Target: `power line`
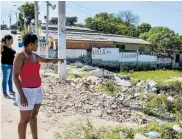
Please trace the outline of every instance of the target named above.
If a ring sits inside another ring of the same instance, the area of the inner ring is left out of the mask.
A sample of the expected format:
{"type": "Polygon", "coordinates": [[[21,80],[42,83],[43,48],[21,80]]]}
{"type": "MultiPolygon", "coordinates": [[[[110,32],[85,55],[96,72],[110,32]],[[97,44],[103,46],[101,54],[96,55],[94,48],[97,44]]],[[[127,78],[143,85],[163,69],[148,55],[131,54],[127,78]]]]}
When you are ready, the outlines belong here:
{"type": "Polygon", "coordinates": [[[97,13],[95,10],[88,8],[84,6],[80,5],[76,3],[72,3],[82,8],[92,11],[97,13]]]}
{"type": "Polygon", "coordinates": [[[165,8],[175,11],[180,12],[182,12],[181,10],[171,8],[161,4],[151,1],[149,1],[149,2],[162,7],[165,8]]]}
{"type": "Polygon", "coordinates": [[[67,5],[65,6],[74,10],[83,14],[85,14],[85,13],[74,8],[67,5]]]}

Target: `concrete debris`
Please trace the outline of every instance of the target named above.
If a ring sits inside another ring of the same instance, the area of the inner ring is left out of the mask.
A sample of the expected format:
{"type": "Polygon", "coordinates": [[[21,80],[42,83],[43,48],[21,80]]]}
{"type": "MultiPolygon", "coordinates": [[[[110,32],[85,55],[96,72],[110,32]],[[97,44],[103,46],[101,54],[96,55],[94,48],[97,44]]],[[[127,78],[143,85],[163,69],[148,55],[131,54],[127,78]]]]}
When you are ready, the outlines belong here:
{"type": "Polygon", "coordinates": [[[131,86],[131,83],[129,81],[122,79],[118,78],[120,77],[115,76],[116,84],[120,86],[124,86],[129,87],[131,86]]]}
{"type": "Polygon", "coordinates": [[[79,62],[75,62],[73,65],[77,67],[75,68],[82,68],[84,65],[83,64],[79,62]]]}
{"type": "Polygon", "coordinates": [[[96,68],[88,65],[86,65],[81,68],[85,71],[87,71],[96,70],[96,68]]]}
{"type": "MultiPolygon", "coordinates": [[[[98,69],[92,71],[91,70],[92,76],[88,76],[80,78],[74,78],[72,82],[68,83],[62,81],[58,78],[50,76],[49,74],[46,78],[42,78],[43,80],[43,87],[44,91],[43,96],[43,109],[46,109],[48,113],[48,117],[52,117],[54,115],[58,113],[63,113],[66,115],[73,115],[77,113],[90,116],[90,115],[101,118],[106,120],[110,120],[120,122],[134,122],[140,124],[144,124],[149,122],[150,118],[145,115],[135,115],[133,110],[140,110],[143,108],[143,104],[148,101],[148,93],[156,93],[158,89],[160,89],[157,85],[157,83],[151,80],[143,81],[139,81],[134,84],[129,83],[130,76],[118,76],[112,72],[106,70],[98,69]],[[110,96],[102,91],[99,87],[104,86],[107,81],[112,81],[119,91],[114,96],[110,96]]],[[[164,94],[169,97],[166,99],[172,103],[176,97],[182,100],[182,93],[177,92],[173,91],[168,91],[162,92],[161,90],[160,94],[164,94]]],[[[82,67],[84,68],[75,69],[74,68],[73,73],[81,73],[84,69],[90,71],[93,67],[84,66],[79,63],[76,63],[77,67],[82,67]]],[[[177,126],[173,127],[181,133],[181,127],[177,126]]],[[[139,139],[147,138],[141,134],[139,139]]]]}
{"type": "Polygon", "coordinates": [[[134,139],[148,139],[146,136],[139,134],[135,134],[134,139]]]}
{"type": "Polygon", "coordinates": [[[121,131],[120,130],[119,135],[122,139],[123,138],[126,136],[126,133],[121,131]]]}
{"type": "Polygon", "coordinates": [[[94,70],[92,73],[92,75],[97,77],[99,78],[106,77],[104,78],[114,77],[114,73],[107,71],[108,70],[96,69],[98,70],[94,70]]]}
{"type": "Polygon", "coordinates": [[[118,98],[112,97],[100,91],[97,86],[101,84],[106,80],[110,80],[109,79],[94,77],[96,76],[92,76],[81,78],[75,79],[69,84],[62,84],[64,83],[56,81],[59,79],[48,76],[45,78],[43,78],[43,85],[44,90],[46,90],[44,94],[43,95],[43,100],[46,101],[43,106],[43,108],[47,110],[49,112],[49,116],[52,116],[57,113],[62,113],[64,112],[68,114],[73,114],[78,113],[86,115],[90,115],[108,120],[110,120],[120,122],[134,122],[140,124],[144,124],[143,119],[147,119],[146,122],[148,122],[150,118],[146,118],[146,116],[141,115],[136,117],[133,113],[135,112],[130,110],[125,105],[132,103],[136,101],[131,94],[127,93],[123,94],[123,93],[118,94],[118,98]]]}
{"type": "Polygon", "coordinates": [[[173,103],[174,102],[174,98],[172,96],[168,96],[167,99],[169,102],[173,103]]]}
{"type": "Polygon", "coordinates": [[[173,130],[174,130],[179,133],[182,133],[182,129],[178,124],[173,126],[173,130]]]}
{"type": "Polygon", "coordinates": [[[158,132],[154,131],[151,131],[146,134],[147,135],[149,139],[159,139],[160,138],[160,134],[158,132]]]}

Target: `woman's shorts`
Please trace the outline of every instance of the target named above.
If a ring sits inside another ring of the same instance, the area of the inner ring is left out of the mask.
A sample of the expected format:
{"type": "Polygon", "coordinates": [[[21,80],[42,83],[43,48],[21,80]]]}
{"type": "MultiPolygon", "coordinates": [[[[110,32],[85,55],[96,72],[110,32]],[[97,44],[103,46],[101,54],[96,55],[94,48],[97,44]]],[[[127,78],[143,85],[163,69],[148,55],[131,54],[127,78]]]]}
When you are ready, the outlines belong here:
{"type": "Polygon", "coordinates": [[[37,104],[41,104],[42,102],[42,88],[22,88],[23,91],[26,98],[28,102],[28,106],[25,107],[21,105],[20,98],[20,97],[19,93],[16,93],[16,99],[17,105],[19,108],[19,109],[23,111],[32,110],[34,109],[34,105],[37,104]]]}

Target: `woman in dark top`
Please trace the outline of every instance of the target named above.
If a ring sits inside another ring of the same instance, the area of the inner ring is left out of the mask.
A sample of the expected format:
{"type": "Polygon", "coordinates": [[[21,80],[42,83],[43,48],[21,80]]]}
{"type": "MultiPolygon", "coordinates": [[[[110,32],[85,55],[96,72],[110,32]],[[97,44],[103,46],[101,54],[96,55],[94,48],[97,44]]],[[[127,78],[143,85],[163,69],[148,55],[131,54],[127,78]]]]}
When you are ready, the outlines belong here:
{"type": "Polygon", "coordinates": [[[2,67],[1,65],[3,75],[2,82],[2,88],[3,94],[5,98],[10,98],[7,93],[7,83],[9,87],[9,93],[10,95],[15,94],[13,90],[12,75],[13,62],[16,52],[16,51],[11,48],[11,46],[13,43],[13,37],[10,35],[5,35],[2,39],[1,44],[2,42],[1,47],[1,61],[2,67]]]}

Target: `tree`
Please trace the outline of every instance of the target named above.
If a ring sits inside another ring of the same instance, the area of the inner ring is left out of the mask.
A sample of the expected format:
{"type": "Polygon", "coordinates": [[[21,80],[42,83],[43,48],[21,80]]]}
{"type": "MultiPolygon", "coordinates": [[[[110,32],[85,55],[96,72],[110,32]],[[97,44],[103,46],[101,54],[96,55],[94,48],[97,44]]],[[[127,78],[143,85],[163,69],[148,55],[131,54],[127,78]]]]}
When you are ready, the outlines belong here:
{"type": "Polygon", "coordinates": [[[20,11],[18,19],[20,27],[19,25],[19,29],[22,30],[24,29],[24,23],[23,10],[25,14],[26,28],[29,24],[30,25],[31,22],[34,18],[35,20],[34,11],[34,3],[26,2],[25,4],[21,5],[19,9],[20,11]]]}
{"type": "Polygon", "coordinates": [[[89,17],[85,19],[86,27],[87,27],[91,29],[99,31],[105,33],[117,34],[121,35],[125,35],[129,36],[138,37],[139,35],[139,33],[135,26],[136,25],[130,24],[126,24],[124,21],[117,17],[112,14],[110,14],[105,12],[103,13],[97,14],[92,18],[93,17],[89,17]]]}
{"type": "Polygon", "coordinates": [[[126,24],[127,25],[132,25],[130,24],[135,25],[139,22],[139,17],[136,15],[131,12],[133,11],[120,11],[117,16],[118,16],[119,21],[122,23],[126,24]]]}
{"type": "Polygon", "coordinates": [[[147,32],[151,29],[151,25],[147,23],[144,23],[140,24],[138,27],[137,25],[137,29],[140,34],[143,33],[147,32]]]}
{"type": "MultiPolygon", "coordinates": [[[[77,17],[75,16],[73,17],[66,17],[66,25],[69,26],[74,26],[77,21],[77,17]]],[[[50,24],[57,25],[58,23],[58,18],[56,17],[52,17],[50,21],[49,22],[50,24]]],[[[44,18],[46,19],[46,15],[44,18]]]]}
{"type": "Polygon", "coordinates": [[[71,17],[66,17],[66,24],[67,26],[71,26],[75,25],[75,24],[77,21],[77,17],[75,16],[71,17]]]}
{"type": "Polygon", "coordinates": [[[174,31],[169,29],[170,28],[164,27],[155,27],[151,29],[149,30],[151,31],[140,34],[140,38],[144,39],[145,40],[150,42],[151,43],[152,51],[155,54],[159,54],[166,55],[170,56],[172,54],[173,50],[177,50],[181,49],[182,51],[182,40],[181,36],[178,36],[174,31]]]}
{"type": "Polygon", "coordinates": [[[58,18],[56,17],[52,17],[50,21],[49,20],[50,24],[57,25],[58,23],[58,18]]]}
{"type": "Polygon", "coordinates": [[[117,33],[118,29],[119,24],[120,25],[118,20],[117,17],[116,18],[113,14],[109,14],[105,12],[104,13],[96,14],[94,18],[93,16],[93,18],[89,17],[85,19],[86,27],[90,28],[91,29],[106,33],[117,33]]]}
{"type": "Polygon", "coordinates": [[[81,23],[77,23],[79,24],[76,24],[73,26],[78,27],[85,27],[85,25],[81,23]]]}

